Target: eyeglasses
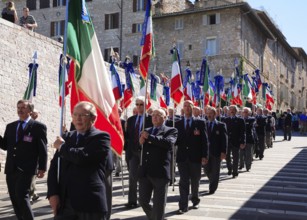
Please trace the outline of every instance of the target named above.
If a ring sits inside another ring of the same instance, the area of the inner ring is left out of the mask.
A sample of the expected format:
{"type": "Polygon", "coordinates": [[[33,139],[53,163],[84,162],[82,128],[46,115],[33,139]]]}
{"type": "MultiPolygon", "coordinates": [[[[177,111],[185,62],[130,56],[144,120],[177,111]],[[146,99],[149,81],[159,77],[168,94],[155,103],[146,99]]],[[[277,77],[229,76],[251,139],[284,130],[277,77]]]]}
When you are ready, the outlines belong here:
{"type": "Polygon", "coordinates": [[[85,118],[91,115],[92,114],[86,113],[88,114],[81,114],[73,113],[73,117],[75,118],[82,117],[80,118],[85,118]]]}
{"type": "Polygon", "coordinates": [[[141,103],[137,103],[134,105],[139,106],[143,106],[145,104],[141,103]]]}

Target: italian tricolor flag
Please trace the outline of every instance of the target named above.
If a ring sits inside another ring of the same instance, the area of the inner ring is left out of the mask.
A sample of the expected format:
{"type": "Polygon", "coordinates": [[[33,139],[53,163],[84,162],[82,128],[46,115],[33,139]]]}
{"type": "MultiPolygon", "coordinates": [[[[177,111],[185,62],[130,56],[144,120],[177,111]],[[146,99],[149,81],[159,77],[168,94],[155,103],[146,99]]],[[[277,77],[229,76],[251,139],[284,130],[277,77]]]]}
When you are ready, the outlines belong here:
{"type": "Polygon", "coordinates": [[[108,76],[109,74],[106,68],[92,22],[87,12],[84,0],[73,0],[69,2],[68,8],[69,12],[68,17],[67,40],[67,53],[74,63],[71,73],[73,73],[73,77],[71,96],[71,105],[72,109],[79,101],[88,101],[92,103],[96,106],[98,115],[95,125],[95,127],[110,134],[111,138],[111,146],[118,155],[122,154],[124,139],[115,99],[112,91],[112,87],[108,76]]]}
{"type": "Polygon", "coordinates": [[[176,48],[174,48],[173,51],[173,58],[172,71],[171,86],[170,84],[171,90],[171,97],[176,105],[179,105],[183,97],[182,87],[182,83],[181,76],[180,68],[178,60],[178,52],[176,48]]]}

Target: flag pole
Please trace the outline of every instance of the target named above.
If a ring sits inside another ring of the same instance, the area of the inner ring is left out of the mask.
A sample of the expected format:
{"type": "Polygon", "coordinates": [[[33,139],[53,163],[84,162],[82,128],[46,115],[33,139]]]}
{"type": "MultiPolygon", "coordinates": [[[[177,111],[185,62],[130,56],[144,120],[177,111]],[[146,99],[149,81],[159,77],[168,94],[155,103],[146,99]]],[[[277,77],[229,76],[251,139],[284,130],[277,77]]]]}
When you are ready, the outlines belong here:
{"type": "MultiPolygon", "coordinates": [[[[172,162],[173,160],[172,167],[172,191],[176,190],[175,189],[175,144],[172,144],[173,151],[172,154],[172,162]]],[[[173,120],[173,128],[175,128],[175,113],[177,109],[176,104],[175,106],[175,102],[174,101],[173,117],[172,116],[173,120]]]]}
{"type": "MultiPolygon", "coordinates": [[[[144,132],[145,128],[145,120],[146,114],[147,108],[146,110],[147,96],[148,80],[148,73],[147,71],[145,82],[145,92],[144,107],[143,116],[142,120],[143,118],[142,128],[142,132],[144,132]]],[[[140,166],[142,166],[143,158],[143,143],[141,146],[140,164],[140,166]]]]}
{"type": "MultiPolygon", "coordinates": [[[[67,32],[68,20],[69,4],[69,0],[66,0],[66,9],[65,24],[64,35],[63,50],[63,54],[61,62],[62,66],[62,92],[62,103],[61,107],[60,124],[60,134],[62,137],[63,133],[63,128],[62,130],[64,123],[65,103],[65,87],[64,89],[66,78],[66,74],[67,68],[66,70],[67,60],[66,56],[67,52],[67,32]]],[[[60,157],[58,157],[57,166],[57,181],[59,184],[60,172],[60,166],[61,164],[60,157]]]]}

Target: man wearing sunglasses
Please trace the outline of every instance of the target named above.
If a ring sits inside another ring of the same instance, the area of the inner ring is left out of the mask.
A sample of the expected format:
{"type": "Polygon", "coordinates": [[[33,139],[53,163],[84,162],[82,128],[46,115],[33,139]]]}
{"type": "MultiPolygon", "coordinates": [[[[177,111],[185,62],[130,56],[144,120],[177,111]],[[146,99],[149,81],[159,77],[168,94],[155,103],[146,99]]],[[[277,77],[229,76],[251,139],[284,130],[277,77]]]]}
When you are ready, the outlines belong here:
{"type": "Polygon", "coordinates": [[[128,202],[125,206],[130,209],[137,207],[137,193],[138,171],[140,163],[141,146],[139,142],[139,138],[141,133],[143,129],[143,122],[145,128],[152,127],[152,119],[150,115],[145,114],[145,118],[144,120],[145,102],[145,97],[139,96],[141,97],[137,97],[135,102],[137,114],[130,117],[127,121],[127,130],[125,134],[126,135],[125,139],[126,143],[126,159],[128,167],[129,173],[129,185],[128,202]]]}

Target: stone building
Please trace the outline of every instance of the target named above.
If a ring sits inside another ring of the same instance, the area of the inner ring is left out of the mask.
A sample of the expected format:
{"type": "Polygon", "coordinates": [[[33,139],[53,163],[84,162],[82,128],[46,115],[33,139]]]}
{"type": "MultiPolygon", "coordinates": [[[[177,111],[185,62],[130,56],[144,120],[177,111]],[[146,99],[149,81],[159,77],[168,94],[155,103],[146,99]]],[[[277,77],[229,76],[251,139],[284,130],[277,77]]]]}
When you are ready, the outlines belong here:
{"type": "MultiPolygon", "coordinates": [[[[153,21],[156,57],[152,62],[151,69],[156,66],[156,73],[164,72],[169,74],[171,70],[171,58],[169,51],[175,43],[181,55],[181,64],[184,69],[188,64],[194,74],[200,67],[203,57],[207,56],[211,71],[211,77],[218,73],[222,74],[228,79],[234,71],[234,60],[240,58],[244,59],[244,73],[252,74],[256,68],[261,69],[263,81],[268,82],[276,98],[274,109],[284,109],[288,107],[302,111],[307,106],[306,81],[306,70],[304,69],[306,61],[306,54],[302,48],[292,48],[278,27],[266,12],[253,9],[250,5],[242,0],[196,0],[194,4],[187,0],[154,0],[153,21]]],[[[86,0],[88,8],[94,23],[98,39],[105,58],[108,62],[111,48],[118,52],[122,60],[129,55],[137,67],[141,50],[139,45],[142,33],[142,25],[144,18],[144,11],[146,7],[146,0],[86,0]]],[[[15,0],[18,11],[18,15],[22,15],[22,7],[26,5],[30,8],[31,14],[35,16],[39,26],[36,32],[56,39],[64,33],[65,0],[15,0]]]]}

